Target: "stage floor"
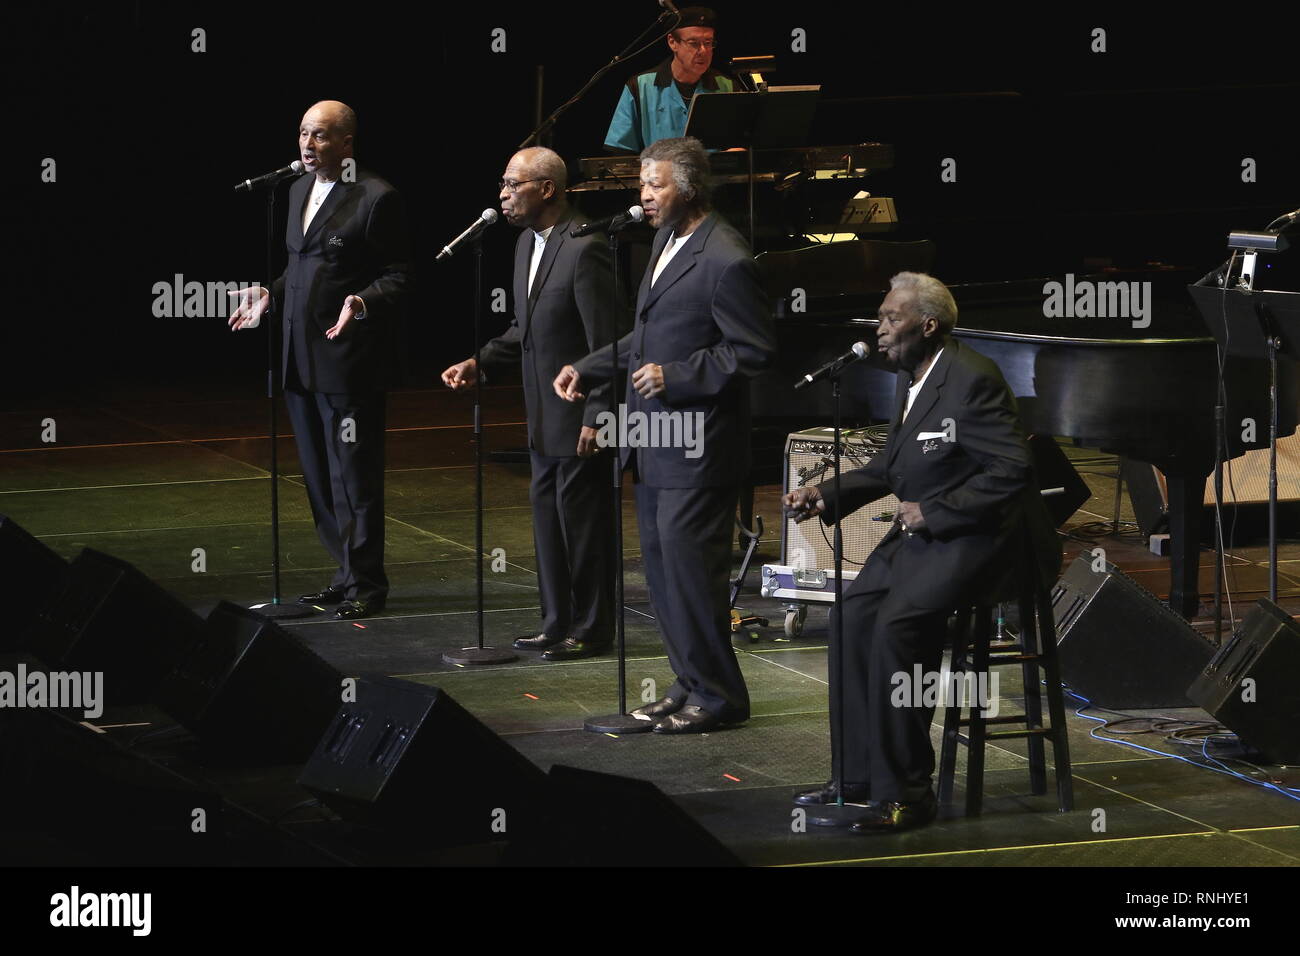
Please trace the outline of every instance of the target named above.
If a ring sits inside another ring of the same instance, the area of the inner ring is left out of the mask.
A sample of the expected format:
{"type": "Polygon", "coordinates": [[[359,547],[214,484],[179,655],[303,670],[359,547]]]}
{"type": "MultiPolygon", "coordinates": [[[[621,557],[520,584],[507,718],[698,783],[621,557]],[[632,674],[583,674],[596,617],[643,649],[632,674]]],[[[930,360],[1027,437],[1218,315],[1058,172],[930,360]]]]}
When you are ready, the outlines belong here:
{"type": "MultiPolygon", "coordinates": [[[[743,860],[752,865],[872,865],[1217,866],[1300,865],[1300,801],[1205,767],[1199,748],[1171,742],[1160,732],[1124,733],[1127,747],[1097,721],[1073,714],[1068,718],[1077,810],[1058,814],[1053,793],[1030,797],[1023,741],[988,747],[985,812],[976,820],[963,817],[960,765],[957,801],[929,828],[894,837],[859,837],[814,827],[794,833],[791,794],[828,779],[826,611],[813,608],[801,638],[785,639],[781,604],[757,595],[760,565],[779,558],[779,487],[758,488],[755,507],[767,526],[739,603],[772,623],[736,645],[754,705],[746,725],[696,737],[610,736],[583,732],[582,719],[616,710],[616,666],[612,656],[552,665],[525,651],[511,664],[475,669],[442,664],[441,652],[474,643],[476,633],[471,398],[442,391],[401,391],[390,396],[386,501],[390,604],[380,616],[349,624],[322,613],[285,624],[344,674],[377,672],[437,685],[544,770],[557,763],[651,780],[743,860]]],[[[88,546],[128,560],[203,614],[220,599],[251,605],[271,595],[266,403],[235,396],[198,399],[154,390],[61,407],[30,401],[0,415],[0,510],[66,558],[88,546]],[[42,443],[42,420],[56,421],[57,443],[42,443]],[[195,548],[205,551],[206,571],[192,571],[195,548]]],[[[112,707],[95,724],[179,772],[220,788],[226,799],[349,862],[402,862],[401,852],[362,847],[294,785],[297,768],[200,768],[157,710],[112,707]]],[[[502,646],[537,629],[538,610],[526,464],[490,463],[486,466],[484,551],[502,549],[503,571],[485,573],[487,643],[502,646]]],[[[289,599],[327,584],[332,569],[313,532],[291,439],[280,441],[282,591],[289,599]]],[[[631,489],[627,487],[624,515],[629,693],[638,701],[672,682],[646,598],[631,489]]],[[[1066,561],[1088,544],[1088,524],[1111,519],[1115,459],[1089,450],[1067,449],[1094,495],[1067,525],[1066,561]]],[[[1097,537],[1110,559],[1154,593],[1168,595],[1168,565],[1132,533],[1097,537]]],[[[488,450],[519,448],[526,444],[519,389],[500,386],[484,391],[488,450]]],[[[1229,569],[1237,618],[1267,589],[1264,546],[1232,548],[1229,569]]],[[[1288,540],[1280,548],[1281,605],[1300,611],[1300,542],[1288,540]]],[[[1300,770],[1249,765],[1225,756],[1221,762],[1257,782],[1300,789],[1300,770]]],[[[1020,687],[1008,670],[1001,685],[1004,708],[1018,708],[1020,687]]],[[[1212,592],[1213,552],[1202,551],[1202,592],[1212,592]]],[[[438,856],[440,862],[491,862],[490,855],[438,856]]],[[[631,866],[662,862],[650,844],[631,866]]],[[[19,862],[42,862],[35,844],[19,862]]],[[[1206,719],[1191,709],[1161,716],[1206,719]]],[[[1153,716],[1089,711],[1095,717],[1153,716]]],[[[1126,496],[1120,518],[1133,519],[1126,496]]]]}

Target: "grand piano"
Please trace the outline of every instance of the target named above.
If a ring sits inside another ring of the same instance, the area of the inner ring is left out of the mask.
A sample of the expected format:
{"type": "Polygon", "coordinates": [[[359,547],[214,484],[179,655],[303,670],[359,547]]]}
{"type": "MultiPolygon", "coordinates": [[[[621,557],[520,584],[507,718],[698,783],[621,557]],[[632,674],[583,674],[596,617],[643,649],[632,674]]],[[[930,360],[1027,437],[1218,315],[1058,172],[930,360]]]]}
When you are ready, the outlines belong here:
{"type": "MultiPolygon", "coordinates": [[[[954,337],[997,362],[1018,400],[1025,429],[1032,434],[1058,437],[1159,467],[1167,477],[1171,556],[1170,606],[1188,619],[1198,613],[1199,530],[1205,484],[1214,467],[1214,416],[1218,362],[1214,338],[1194,312],[1186,287],[1200,275],[1165,268],[1074,277],[1078,280],[1150,282],[1154,300],[1150,325],[1141,329],[1125,318],[1046,318],[1044,284],[1064,276],[951,286],[960,313],[954,337]]],[[[800,250],[764,253],[758,257],[775,303],[779,345],[777,365],[751,384],[755,423],[776,432],[830,422],[830,388],[792,390],[798,377],[843,353],[858,339],[875,347],[876,312],[892,274],[901,267],[924,269],[933,252],[926,244],[886,243],[859,240],[800,250]]],[[[1264,361],[1230,358],[1224,363],[1228,457],[1268,445],[1268,368],[1264,361]],[[1259,423],[1255,443],[1243,445],[1241,421],[1249,416],[1259,423]]],[[[882,368],[874,357],[849,368],[842,383],[845,423],[887,420],[894,393],[894,373],[882,368]]],[[[1279,369],[1279,438],[1294,433],[1297,422],[1297,364],[1283,357],[1279,369]]]]}

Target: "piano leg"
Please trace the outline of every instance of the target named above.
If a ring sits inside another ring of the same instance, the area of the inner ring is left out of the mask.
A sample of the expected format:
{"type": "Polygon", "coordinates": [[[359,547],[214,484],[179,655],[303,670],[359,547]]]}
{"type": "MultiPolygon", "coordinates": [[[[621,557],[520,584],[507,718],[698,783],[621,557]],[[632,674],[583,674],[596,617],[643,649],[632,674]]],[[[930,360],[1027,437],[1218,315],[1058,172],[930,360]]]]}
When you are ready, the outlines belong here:
{"type": "Polygon", "coordinates": [[[1198,585],[1201,523],[1204,509],[1204,488],[1208,474],[1175,475],[1166,473],[1171,554],[1171,580],[1169,606],[1188,620],[1196,616],[1200,608],[1198,585]]]}

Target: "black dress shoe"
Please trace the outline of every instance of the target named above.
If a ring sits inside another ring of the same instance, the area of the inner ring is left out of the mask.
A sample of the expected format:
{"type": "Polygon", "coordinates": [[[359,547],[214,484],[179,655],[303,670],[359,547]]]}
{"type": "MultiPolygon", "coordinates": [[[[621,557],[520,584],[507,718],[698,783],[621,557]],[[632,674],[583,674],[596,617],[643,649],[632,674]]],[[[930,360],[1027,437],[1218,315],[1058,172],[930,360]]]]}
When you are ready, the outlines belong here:
{"type": "Polygon", "coordinates": [[[610,646],[608,642],[600,644],[579,641],[571,637],[568,637],[544,651],[541,656],[543,660],[552,661],[565,661],[597,656],[608,651],[610,646]]]}
{"type": "MultiPolygon", "coordinates": [[[[807,790],[796,793],[793,800],[796,805],[811,806],[832,805],[837,803],[839,793],[833,781],[828,781],[822,788],[807,790]]],[[[864,785],[846,784],[844,788],[844,799],[846,804],[867,804],[869,800],[869,787],[864,785]]]]}
{"type": "Polygon", "coordinates": [[[344,601],[340,604],[335,613],[336,618],[342,620],[350,620],[367,617],[377,613],[383,609],[383,602],[368,601],[353,599],[344,601]]]}
{"type": "Polygon", "coordinates": [[[685,705],[677,712],[666,716],[654,726],[653,732],[667,734],[704,733],[722,726],[723,720],[718,716],[696,705],[685,705]]]}
{"type": "Polygon", "coordinates": [[[850,832],[862,834],[899,832],[916,828],[929,824],[937,817],[938,805],[933,791],[929,791],[921,800],[912,802],[901,802],[893,801],[876,803],[868,806],[871,812],[850,826],[850,832]]]}
{"type": "Polygon", "coordinates": [[[551,638],[544,634],[539,634],[534,636],[521,636],[513,641],[513,647],[517,649],[528,650],[543,650],[561,642],[564,638],[551,638]]]}
{"type": "Polygon", "coordinates": [[[306,605],[325,604],[338,604],[344,600],[345,596],[344,589],[330,586],[318,592],[302,595],[298,598],[297,603],[306,605]]]}
{"type": "Polygon", "coordinates": [[[629,715],[641,720],[655,721],[681,710],[685,703],[685,699],[676,699],[669,697],[664,698],[631,711],[629,715]]]}

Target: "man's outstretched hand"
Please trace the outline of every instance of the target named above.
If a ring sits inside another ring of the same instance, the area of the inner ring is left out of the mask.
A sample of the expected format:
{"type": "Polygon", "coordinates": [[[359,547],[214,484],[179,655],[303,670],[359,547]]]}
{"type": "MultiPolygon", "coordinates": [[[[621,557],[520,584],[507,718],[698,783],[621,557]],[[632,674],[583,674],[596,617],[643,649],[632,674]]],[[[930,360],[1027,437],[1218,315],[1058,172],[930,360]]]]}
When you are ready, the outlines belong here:
{"type": "Polygon", "coordinates": [[[333,340],[343,333],[354,320],[355,316],[364,312],[364,301],[356,295],[348,295],[345,300],[336,324],[325,332],[326,338],[333,340]]]}
{"type": "Polygon", "coordinates": [[[785,516],[793,518],[798,524],[825,511],[825,500],[816,486],[807,486],[785,494],[782,499],[785,516]]]}
{"type": "Polygon", "coordinates": [[[560,371],[553,383],[553,387],[557,395],[567,401],[573,402],[584,399],[585,395],[578,390],[581,386],[580,377],[573,365],[566,365],[560,371]]]}
{"type": "Polygon", "coordinates": [[[477,370],[477,365],[473,357],[447,368],[441,375],[443,383],[454,390],[470,387],[476,383],[478,375],[477,370]]]}
{"type": "Polygon", "coordinates": [[[264,313],[270,305],[270,294],[265,288],[258,286],[229,292],[228,296],[237,297],[238,301],[228,323],[232,331],[257,328],[264,313]]]}

